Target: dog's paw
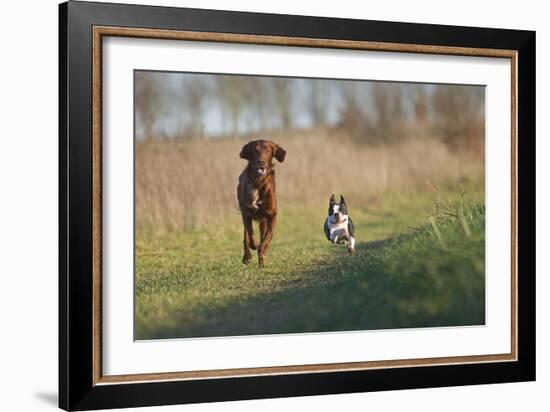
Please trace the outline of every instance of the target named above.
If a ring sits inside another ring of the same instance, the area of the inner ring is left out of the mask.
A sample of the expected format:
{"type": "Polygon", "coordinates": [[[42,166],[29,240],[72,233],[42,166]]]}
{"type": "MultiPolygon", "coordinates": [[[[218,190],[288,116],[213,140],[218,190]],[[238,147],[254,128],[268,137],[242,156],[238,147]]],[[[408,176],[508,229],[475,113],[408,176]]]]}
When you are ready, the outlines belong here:
{"type": "Polygon", "coordinates": [[[348,251],[351,255],[352,254],[355,252],[354,247],[350,246],[348,246],[348,251]]]}

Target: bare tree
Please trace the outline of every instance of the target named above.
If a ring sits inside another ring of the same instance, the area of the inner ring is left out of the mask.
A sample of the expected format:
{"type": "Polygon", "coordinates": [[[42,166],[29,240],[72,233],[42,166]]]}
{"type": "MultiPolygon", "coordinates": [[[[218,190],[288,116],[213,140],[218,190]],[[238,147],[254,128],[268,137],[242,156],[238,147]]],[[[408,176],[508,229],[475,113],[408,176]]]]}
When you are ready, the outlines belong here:
{"type": "Polygon", "coordinates": [[[391,111],[392,125],[400,124],[403,123],[404,117],[404,111],[403,98],[404,98],[402,85],[398,84],[392,84],[388,86],[390,90],[391,100],[391,111]]]}
{"type": "Polygon", "coordinates": [[[242,117],[246,125],[247,132],[254,132],[260,130],[264,130],[268,128],[272,115],[269,110],[270,100],[269,101],[270,93],[268,89],[267,78],[261,77],[253,77],[252,76],[242,78],[240,89],[242,100],[242,117]]]}
{"type": "Polygon", "coordinates": [[[247,111],[251,119],[249,123],[253,124],[255,130],[266,130],[272,128],[273,120],[273,102],[271,98],[271,92],[269,82],[269,78],[261,77],[249,77],[249,86],[247,94],[247,111]]]}
{"type": "Polygon", "coordinates": [[[204,105],[205,105],[208,88],[206,83],[202,77],[198,76],[192,77],[183,77],[180,84],[180,88],[177,92],[180,96],[180,98],[187,123],[186,131],[186,135],[190,137],[205,137],[208,135],[204,132],[203,119],[204,105]]]}
{"type": "Polygon", "coordinates": [[[343,102],[339,112],[339,125],[349,130],[353,133],[357,131],[358,128],[361,128],[364,122],[364,117],[358,102],[357,90],[354,84],[345,82],[347,83],[339,83],[339,91],[342,101],[343,102]]]}
{"type": "Polygon", "coordinates": [[[217,78],[217,91],[223,110],[230,119],[232,127],[232,133],[234,137],[238,137],[240,133],[240,125],[241,117],[245,104],[245,100],[242,91],[245,80],[241,77],[237,76],[222,75],[217,78]]]}
{"type": "Polygon", "coordinates": [[[279,119],[280,129],[287,130],[292,126],[293,119],[292,100],[293,102],[292,81],[287,78],[274,78],[271,84],[271,88],[274,98],[274,106],[276,109],[279,119]]]}
{"type": "MultiPolygon", "coordinates": [[[[352,138],[357,141],[363,143],[371,143],[378,142],[383,136],[380,135],[379,122],[379,114],[375,102],[373,89],[371,84],[363,82],[349,81],[336,83],[341,99],[341,107],[339,113],[339,118],[338,125],[346,129],[352,138]]],[[[386,112],[386,106],[382,104],[382,111],[381,115],[384,120],[387,117],[386,112]]],[[[375,92],[378,98],[382,97],[382,89],[375,92]]]]}
{"type": "Polygon", "coordinates": [[[428,118],[428,94],[424,85],[417,85],[414,89],[413,101],[414,107],[414,113],[415,121],[418,126],[426,125],[428,118]]]}
{"type": "Polygon", "coordinates": [[[482,87],[477,87],[454,85],[436,86],[432,101],[433,111],[433,129],[436,135],[449,145],[457,147],[467,147],[473,149],[478,149],[483,141],[484,118],[483,114],[484,90],[482,87]]]}
{"type": "Polygon", "coordinates": [[[328,118],[328,107],[330,96],[330,92],[325,80],[314,80],[308,80],[310,88],[310,91],[308,105],[309,112],[313,125],[322,126],[326,125],[328,118]]]}
{"type": "Polygon", "coordinates": [[[160,81],[155,75],[155,73],[138,71],[135,75],[135,107],[137,119],[140,123],[143,136],[146,139],[152,138],[155,124],[158,119],[160,109],[162,105],[163,99],[160,81]]]}
{"type": "Polygon", "coordinates": [[[390,127],[391,121],[391,117],[390,113],[391,109],[391,103],[390,96],[386,87],[384,84],[377,82],[372,85],[372,95],[374,107],[377,117],[376,126],[379,134],[384,135],[390,127]]]}

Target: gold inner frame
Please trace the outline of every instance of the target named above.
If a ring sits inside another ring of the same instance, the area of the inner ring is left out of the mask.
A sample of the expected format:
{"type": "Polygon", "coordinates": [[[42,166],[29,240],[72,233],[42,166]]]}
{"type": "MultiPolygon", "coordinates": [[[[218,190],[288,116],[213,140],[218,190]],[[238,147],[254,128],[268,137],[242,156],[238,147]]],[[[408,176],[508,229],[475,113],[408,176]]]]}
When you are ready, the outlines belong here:
{"type": "Polygon", "coordinates": [[[517,335],[517,248],[517,90],[517,52],[513,50],[492,49],[358,41],[223,33],[98,26],[93,26],[92,59],[93,106],[92,115],[93,233],[93,260],[92,264],[93,284],[93,385],[155,381],[201,379],[284,374],[313,373],[405,367],[517,361],[518,342],[517,335]],[[444,357],[319,364],[190,371],[120,375],[103,375],[102,369],[102,183],[102,41],[104,36],[196,41],[325,48],[467,56],[507,58],[511,60],[511,142],[512,146],[511,163],[511,226],[512,230],[511,249],[511,352],[507,354],[498,354],[444,357]]]}

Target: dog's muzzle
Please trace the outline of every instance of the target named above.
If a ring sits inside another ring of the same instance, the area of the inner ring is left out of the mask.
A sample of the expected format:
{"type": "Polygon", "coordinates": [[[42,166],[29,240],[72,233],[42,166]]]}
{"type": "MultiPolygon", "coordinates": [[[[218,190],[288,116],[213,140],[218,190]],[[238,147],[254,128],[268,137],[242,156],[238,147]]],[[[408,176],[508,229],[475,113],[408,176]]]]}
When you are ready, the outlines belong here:
{"type": "Polygon", "coordinates": [[[332,223],[344,223],[346,220],[346,216],[341,214],[337,212],[338,213],[334,213],[332,221],[334,222],[332,223]]]}

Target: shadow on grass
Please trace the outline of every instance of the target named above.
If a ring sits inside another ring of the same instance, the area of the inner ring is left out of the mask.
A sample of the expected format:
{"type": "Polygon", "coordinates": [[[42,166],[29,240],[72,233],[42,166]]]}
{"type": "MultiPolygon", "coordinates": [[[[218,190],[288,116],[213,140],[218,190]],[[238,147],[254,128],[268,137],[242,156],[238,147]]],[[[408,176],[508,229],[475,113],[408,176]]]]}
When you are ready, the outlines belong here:
{"type": "MultiPolygon", "coordinates": [[[[190,322],[188,314],[175,315],[174,327],[149,328],[145,336],[136,336],[140,339],[202,337],[342,331],[405,328],[478,325],[485,323],[484,274],[477,263],[461,253],[439,250],[430,243],[418,245],[414,235],[403,235],[393,238],[356,244],[356,254],[348,255],[344,248],[335,248],[332,256],[304,273],[300,273],[301,282],[291,282],[282,290],[227,302],[214,306],[204,304],[194,308],[196,321],[190,322]]],[[[256,271],[260,277],[262,271],[252,266],[246,270],[256,271]]]]}

